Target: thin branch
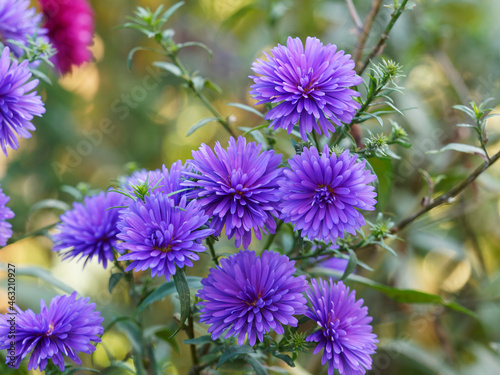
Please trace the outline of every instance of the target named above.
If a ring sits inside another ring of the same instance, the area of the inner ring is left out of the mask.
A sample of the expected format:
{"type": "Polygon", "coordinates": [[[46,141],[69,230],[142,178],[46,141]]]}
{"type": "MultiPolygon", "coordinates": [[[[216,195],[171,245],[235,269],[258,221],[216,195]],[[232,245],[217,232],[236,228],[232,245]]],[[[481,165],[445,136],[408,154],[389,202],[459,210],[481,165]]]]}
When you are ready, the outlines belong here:
{"type": "Polygon", "coordinates": [[[500,159],[500,152],[491,157],[490,160],[485,162],[476,169],[467,179],[463,181],[458,185],[446,193],[443,194],[431,202],[426,206],[419,211],[415,213],[407,218],[401,221],[391,229],[391,233],[399,232],[419,217],[436,207],[437,207],[445,203],[449,202],[466,188],[473,182],[477,179],[477,177],[485,171],[499,159],[500,159]]]}
{"type": "Polygon", "coordinates": [[[363,26],[363,25],[360,18],[355,6],[352,0],[346,0],[346,4],[348,8],[350,14],[353,20],[358,31],[359,32],[362,30],[363,26]]]}
{"type": "Polygon", "coordinates": [[[373,0],[371,8],[369,14],[365,17],[364,27],[362,31],[358,36],[353,54],[353,58],[356,66],[358,66],[360,62],[362,56],[366,41],[370,32],[373,22],[378,13],[380,8],[382,4],[382,0],[373,0]]]}
{"type": "Polygon", "coordinates": [[[357,71],[358,75],[361,75],[366,68],[369,64],[371,60],[379,54],[386,42],[388,38],[389,34],[397,20],[403,12],[408,1],[409,0],[403,0],[400,6],[392,13],[390,21],[386,28],[382,34],[377,44],[373,48],[369,55],[365,60],[362,66],[357,71]]]}
{"type": "MultiPolygon", "coordinates": [[[[190,348],[193,365],[192,363],[192,370],[189,372],[195,375],[200,375],[199,361],[198,359],[196,345],[194,344],[190,344],[190,348]]],[[[192,313],[191,313],[188,318],[187,334],[188,334],[189,339],[194,339],[194,324],[193,317],[192,313]]]]}

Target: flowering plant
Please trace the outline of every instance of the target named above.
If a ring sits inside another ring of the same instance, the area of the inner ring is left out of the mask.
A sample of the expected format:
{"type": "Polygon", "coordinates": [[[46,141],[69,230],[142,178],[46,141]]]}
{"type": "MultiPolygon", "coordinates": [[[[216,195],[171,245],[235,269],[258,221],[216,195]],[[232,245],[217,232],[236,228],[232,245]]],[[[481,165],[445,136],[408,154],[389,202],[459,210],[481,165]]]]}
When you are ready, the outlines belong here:
{"type": "MultiPolygon", "coordinates": [[[[388,367],[380,359],[390,348],[381,315],[376,312],[382,302],[401,312],[414,304],[438,306],[471,321],[478,322],[478,314],[460,300],[454,301],[438,293],[398,284],[377,274],[386,272],[375,257],[392,259],[383,264],[395,273],[407,250],[402,231],[435,208],[452,202],[500,158],[500,152],[490,154],[486,124],[494,114],[484,103],[454,106],[474,123],[460,125],[473,130],[478,145],[451,142],[430,154],[451,150],[481,158],[482,164],[435,197],[434,191],[441,178],[421,170],[430,190],[415,213],[401,215],[410,208],[389,210],[382,204],[391,194],[383,167],[411,154],[410,133],[395,121],[405,116],[397,100],[404,88],[397,86],[405,69],[389,58],[380,57],[393,28],[404,12],[412,8],[407,0],[393,2],[389,20],[369,53],[364,48],[382,2],[375,0],[363,24],[352,1],[346,1],[346,7],[358,29],[352,54],[323,38],[287,36],[248,66],[248,103],[228,103],[237,110],[260,119],[256,126],[238,126],[235,116],[226,116],[215,98],[223,90],[182,60],[180,52],[200,48],[214,54],[204,43],[179,40],[167,25],[184,3],[152,10],[140,6],[122,27],[146,36],[146,45],[134,46],[128,54],[129,69],[142,51],[154,54],[154,73],[189,91],[211,115],[182,130],[194,145],[189,156],[147,170],[129,162],[126,170],[101,189],[92,189],[88,183],[62,187],[73,198],[71,203],[52,198],[36,203],[31,210],[62,211],[49,225],[20,236],[12,231],[9,189],[0,190],[0,244],[6,252],[28,238],[49,237],[53,254],[61,257],[62,265],[80,262],[82,279],[97,269],[107,280],[106,298],[120,300],[116,305],[81,297],[69,286],[42,268],[18,268],[7,262],[9,298],[5,313],[0,315],[0,349],[5,349],[5,371],[43,370],[47,374],[101,373],[164,374],[168,373],[213,374],[235,368],[246,374],[307,373],[301,368],[312,362],[310,373],[352,375],[379,373],[388,367]],[[15,277],[23,274],[44,280],[64,294],[37,296],[38,310],[15,295],[15,277]],[[222,132],[204,142],[200,137],[210,123],[218,123],[222,132]],[[172,371],[173,356],[189,351],[189,358],[172,371]],[[113,346],[113,337],[128,348],[123,356],[113,346]]],[[[32,137],[38,117],[44,118],[56,106],[44,92],[52,74],[64,87],[66,74],[91,66],[95,13],[89,1],[40,0],[43,17],[25,0],[0,2],[0,147],[7,158],[21,147],[19,139],[32,137]]],[[[137,107],[126,94],[110,107],[126,117],[137,107]]],[[[97,147],[110,128],[105,120],[100,131],[89,137],[97,147]]],[[[151,86],[151,77],[145,77],[138,93],[151,86]]],[[[414,348],[403,345],[397,349],[407,355],[414,348]]],[[[450,346],[440,326],[441,341],[450,346]]],[[[57,163],[52,165],[60,178],[62,174],[57,163]]]]}

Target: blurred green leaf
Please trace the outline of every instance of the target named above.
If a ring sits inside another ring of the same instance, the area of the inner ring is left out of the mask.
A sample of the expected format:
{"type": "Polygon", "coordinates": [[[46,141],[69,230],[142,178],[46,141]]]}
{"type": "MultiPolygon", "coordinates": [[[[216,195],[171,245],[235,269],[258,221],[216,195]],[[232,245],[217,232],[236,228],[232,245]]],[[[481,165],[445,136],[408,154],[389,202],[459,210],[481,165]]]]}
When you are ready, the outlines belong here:
{"type": "MultiPolygon", "coordinates": [[[[140,313],[146,308],[153,303],[160,300],[176,291],[176,285],[174,279],[163,284],[158,287],[143,300],[139,305],[133,315],[136,316],[140,313]]],[[[201,277],[189,276],[186,281],[191,288],[197,288],[201,287],[201,277]]]]}
{"type": "Polygon", "coordinates": [[[262,363],[255,358],[254,356],[246,354],[241,358],[251,365],[257,375],[268,375],[268,372],[262,363]]]}
{"type": "Polygon", "coordinates": [[[108,284],[108,289],[111,294],[114,288],[123,277],[125,275],[122,273],[115,273],[110,276],[108,284]]]}
{"type": "Polygon", "coordinates": [[[65,202],[59,200],[53,199],[45,199],[34,204],[31,208],[28,215],[34,214],[33,213],[38,210],[47,208],[51,209],[57,209],[62,211],[66,211],[70,209],[71,207],[65,202]]]}
{"type": "Polygon", "coordinates": [[[256,109],[247,105],[239,103],[227,103],[228,106],[232,106],[252,113],[262,118],[265,118],[265,115],[260,112],[256,109]]]}
{"type": "Polygon", "coordinates": [[[157,61],[153,63],[153,65],[159,68],[169,72],[175,76],[180,77],[182,76],[182,72],[180,68],[175,65],[171,63],[167,62],[166,62],[157,61]]]}
{"type": "Polygon", "coordinates": [[[340,280],[345,280],[355,269],[358,263],[358,259],[355,253],[352,249],[348,248],[349,256],[349,258],[348,263],[340,280]]]}
{"type": "MultiPolygon", "coordinates": [[[[16,267],[16,274],[19,276],[27,276],[34,277],[38,279],[42,280],[56,288],[60,290],[70,294],[74,292],[74,289],[57,279],[48,271],[42,268],[33,266],[31,267],[16,267]]],[[[6,270],[7,268],[6,264],[0,262],[0,269],[6,270]]]]}
{"type": "Polygon", "coordinates": [[[216,368],[217,369],[229,360],[237,356],[239,356],[243,354],[254,353],[255,351],[251,346],[247,345],[240,346],[238,345],[233,345],[225,349],[218,362],[216,368]]]}
{"type": "Polygon", "coordinates": [[[209,117],[211,118],[205,118],[199,121],[195,124],[190,127],[186,135],[187,136],[189,136],[195,132],[195,131],[208,124],[211,122],[215,122],[219,120],[218,119],[214,117],[209,117]]]}
{"type": "Polygon", "coordinates": [[[439,150],[433,150],[425,152],[428,154],[433,154],[440,153],[446,151],[452,150],[460,152],[465,153],[473,154],[479,156],[484,160],[486,161],[487,157],[483,149],[480,148],[475,146],[465,144],[451,143],[445,146],[439,150]]]}
{"type": "MultiPolygon", "coordinates": [[[[446,302],[441,296],[413,290],[394,288],[355,274],[350,274],[346,281],[347,282],[353,282],[361,284],[383,293],[398,302],[403,303],[428,304],[434,304],[441,305],[470,316],[477,319],[477,314],[455,302],[446,302]]],[[[311,274],[326,275],[326,276],[330,275],[338,277],[341,277],[341,273],[337,271],[326,268],[317,267],[311,270],[311,274]]]]}
{"type": "Polygon", "coordinates": [[[176,273],[173,275],[175,286],[179,296],[181,308],[181,316],[178,327],[172,335],[171,337],[175,336],[182,328],[189,315],[191,314],[191,302],[189,285],[183,269],[177,269],[176,273]]]}
{"type": "Polygon", "coordinates": [[[203,43],[191,41],[192,42],[187,42],[178,44],[177,47],[178,49],[189,47],[198,47],[204,49],[209,55],[211,59],[213,56],[213,51],[203,43]]]}

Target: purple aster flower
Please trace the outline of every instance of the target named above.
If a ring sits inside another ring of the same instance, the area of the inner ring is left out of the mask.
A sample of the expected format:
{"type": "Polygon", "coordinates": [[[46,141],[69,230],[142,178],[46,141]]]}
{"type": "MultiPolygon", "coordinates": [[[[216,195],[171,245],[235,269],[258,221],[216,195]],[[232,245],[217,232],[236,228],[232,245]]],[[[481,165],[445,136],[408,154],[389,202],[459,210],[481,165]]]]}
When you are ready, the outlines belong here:
{"type": "Polygon", "coordinates": [[[15,150],[20,146],[16,135],[25,138],[31,138],[29,131],[34,131],[35,127],[31,122],[34,116],[41,116],[45,111],[41,97],[35,92],[28,93],[35,88],[39,81],[35,79],[27,82],[32,75],[28,67],[28,62],[26,59],[20,64],[16,61],[11,62],[9,54],[10,50],[5,46],[0,57],[0,147],[7,157],[7,146],[15,150]]]}
{"type": "Polygon", "coordinates": [[[326,281],[319,279],[319,284],[316,280],[312,280],[312,286],[306,294],[312,305],[305,315],[316,322],[319,329],[307,337],[306,341],[319,343],[312,354],[316,354],[323,348],[322,365],[328,361],[328,375],[334,375],[334,369],[338,369],[341,375],[361,375],[371,368],[372,360],[370,355],[375,353],[377,340],[370,324],[372,318],[368,315],[368,308],[363,305],[363,299],[355,300],[355,291],[351,291],[341,281],[334,284],[332,280],[326,281]]]}
{"type": "Polygon", "coordinates": [[[164,275],[167,280],[176,273],[176,266],[180,268],[193,266],[192,260],[198,260],[199,256],[195,253],[206,251],[206,247],[202,245],[202,240],[214,233],[213,229],[201,229],[206,223],[209,218],[195,200],[188,203],[185,196],[181,198],[177,206],[174,200],[160,193],[154,193],[146,197],[144,201],[139,199],[122,212],[118,226],[119,231],[118,238],[123,241],[118,246],[123,250],[131,250],[126,254],[121,256],[118,260],[132,260],[126,271],[133,269],[139,271],[151,268],[151,277],[164,275]]]}
{"type": "MultiPolygon", "coordinates": [[[[7,356],[6,363],[14,362],[15,368],[19,368],[21,361],[32,351],[27,370],[38,369],[43,372],[49,359],[63,371],[65,367],[63,354],[78,364],[82,363],[77,354],[81,352],[90,354],[97,348],[90,342],[100,342],[98,335],[102,335],[104,330],[101,324],[103,320],[99,312],[95,311],[95,303],[89,304],[89,298],[81,299],[76,299],[76,292],[68,296],[57,296],[52,299],[48,308],[43,300],[40,302],[41,310],[37,315],[31,310],[22,311],[16,306],[17,315],[15,315],[15,353],[14,358],[7,356]]],[[[0,349],[9,349],[11,340],[8,336],[11,324],[12,315],[0,315],[0,349]]]]}
{"type": "Polygon", "coordinates": [[[267,151],[261,153],[262,145],[254,142],[247,143],[246,139],[240,136],[237,141],[231,137],[229,141],[229,147],[225,151],[218,141],[215,146],[215,154],[207,145],[203,144],[198,151],[193,151],[193,159],[190,165],[196,173],[184,172],[185,175],[195,180],[182,182],[182,186],[200,188],[194,192],[190,193],[189,197],[197,197],[207,214],[212,216],[211,227],[215,229],[215,235],[219,236],[224,226],[226,234],[230,240],[234,235],[236,247],[240,247],[242,242],[245,249],[250,245],[252,228],[260,241],[262,232],[275,233],[276,224],[273,216],[278,216],[277,208],[279,199],[276,193],[279,187],[278,182],[282,175],[282,169],[278,167],[281,161],[281,155],[275,154],[273,150],[267,151]]]}
{"type": "MultiPolygon", "coordinates": [[[[156,193],[160,192],[164,194],[168,194],[185,189],[181,185],[181,183],[184,179],[183,173],[187,170],[180,160],[178,160],[168,169],[163,165],[161,170],[159,169],[149,171],[145,169],[135,171],[132,175],[125,179],[125,181],[121,187],[133,194],[135,190],[131,187],[144,184],[147,181],[148,186],[150,193],[156,193]]],[[[179,202],[181,197],[187,193],[185,192],[180,192],[171,196],[177,205],[179,202]]]]}
{"type": "Polygon", "coordinates": [[[376,203],[374,187],[368,184],[375,181],[377,177],[365,168],[366,161],[356,163],[357,155],[351,156],[348,150],[344,151],[340,156],[330,152],[326,144],[321,155],[315,147],[305,148],[300,155],[296,155],[288,161],[291,169],[284,170],[285,178],[279,182],[282,202],[280,207],[282,212],[281,219],[288,223],[293,223],[296,230],[302,230],[301,235],[311,240],[318,240],[336,242],[338,237],[343,238],[345,231],[354,235],[356,230],[365,224],[363,216],[356,209],[373,210],[376,203]]]}
{"type": "Polygon", "coordinates": [[[42,18],[42,14],[36,14],[36,10],[34,7],[30,7],[30,0],[2,0],[0,3],[0,40],[4,44],[11,48],[13,53],[18,57],[22,55],[23,50],[8,40],[12,40],[26,45],[27,38],[33,36],[37,33],[39,35],[47,33],[45,29],[38,30],[38,25],[42,18]]]}
{"type": "Polygon", "coordinates": [[[201,316],[200,321],[210,325],[208,330],[214,340],[225,332],[225,338],[232,336],[238,336],[238,345],[243,345],[246,335],[248,335],[249,344],[253,346],[258,338],[262,342],[264,334],[273,330],[280,335],[284,333],[283,325],[297,326],[298,322],[294,315],[304,314],[306,310],[306,301],[302,293],[307,289],[307,282],[304,275],[296,277],[292,276],[296,270],[294,266],[295,262],[290,260],[287,256],[266,250],[261,256],[257,256],[253,251],[246,250],[221,260],[221,265],[211,270],[209,276],[202,280],[203,287],[198,294],[203,301],[198,303],[204,306],[201,310],[201,316]]]}
{"type": "Polygon", "coordinates": [[[342,122],[350,123],[360,105],[353,98],[361,95],[348,87],[361,84],[362,80],[354,70],[355,63],[342,50],[338,51],[336,46],[329,44],[325,46],[316,38],[307,37],[305,47],[299,38],[288,37],[287,46],[279,45],[271,50],[271,55],[264,53],[269,61],[258,60],[253,63],[252,70],[261,76],[249,76],[254,80],[255,84],[251,86],[251,95],[260,103],[280,103],[266,114],[266,119],[272,120],[271,125],[274,129],[283,128],[290,134],[297,123],[303,140],[307,141],[307,134],[314,130],[318,133],[328,135],[330,131],[335,132],[335,128],[331,121],[338,126],[342,126],[342,122]]]}
{"type": "Polygon", "coordinates": [[[95,256],[105,269],[108,261],[113,261],[114,257],[113,251],[117,246],[117,236],[118,232],[117,225],[119,218],[119,208],[111,208],[121,206],[123,201],[122,195],[109,192],[102,192],[97,195],[89,197],[85,197],[83,203],[74,203],[72,210],[67,211],[60,217],[61,222],[56,228],[59,232],[53,235],[54,246],[52,250],[57,251],[62,253],[63,259],[74,258],[85,259],[84,265],[95,256]]]}
{"type": "Polygon", "coordinates": [[[15,216],[14,212],[10,208],[6,206],[10,199],[11,198],[5,195],[0,186],[0,246],[6,246],[8,239],[10,239],[13,233],[12,230],[12,225],[5,220],[11,219],[15,216]]]}

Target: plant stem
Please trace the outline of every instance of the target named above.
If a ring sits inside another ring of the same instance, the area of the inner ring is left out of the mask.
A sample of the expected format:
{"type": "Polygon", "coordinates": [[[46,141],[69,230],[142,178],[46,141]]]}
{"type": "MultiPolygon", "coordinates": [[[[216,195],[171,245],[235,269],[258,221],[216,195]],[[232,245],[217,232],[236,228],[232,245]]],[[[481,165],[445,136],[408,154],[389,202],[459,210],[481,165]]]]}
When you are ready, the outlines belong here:
{"type": "Polygon", "coordinates": [[[389,34],[397,20],[403,12],[408,1],[409,0],[403,0],[400,6],[392,13],[390,21],[386,28],[382,34],[377,44],[373,48],[369,55],[365,60],[362,66],[357,71],[358,75],[361,75],[369,64],[371,59],[378,55],[382,48],[385,44],[389,36],[389,34]]]}
{"type": "Polygon", "coordinates": [[[439,206],[449,201],[460,193],[468,186],[477,179],[478,176],[485,171],[499,159],[500,159],[500,151],[494,155],[487,161],[486,161],[481,165],[466,179],[446,193],[441,195],[426,206],[417,212],[410,216],[402,220],[396,225],[391,229],[391,233],[399,232],[422,215],[426,213],[434,208],[439,206]]]}
{"type": "Polygon", "coordinates": [[[363,29],[358,35],[358,36],[353,54],[353,58],[356,66],[358,66],[360,62],[362,56],[366,41],[370,32],[373,22],[375,18],[378,13],[382,3],[382,0],[373,0],[371,8],[369,14],[366,16],[363,29]]]}
{"type": "MultiPolygon", "coordinates": [[[[196,345],[194,344],[190,344],[190,348],[193,365],[192,366],[192,370],[189,372],[195,375],[199,375],[200,372],[198,356],[197,355],[196,345]]],[[[192,313],[191,313],[188,318],[188,323],[187,332],[189,339],[194,339],[194,325],[192,313]]]]}
{"type": "Polygon", "coordinates": [[[206,242],[213,260],[216,265],[218,266],[219,264],[218,258],[213,245],[213,241],[211,237],[206,238],[206,242]]]}
{"type": "Polygon", "coordinates": [[[178,66],[182,73],[184,78],[195,95],[203,102],[206,107],[217,119],[217,120],[230,135],[235,138],[237,137],[233,130],[230,127],[229,123],[208,99],[204,94],[195,87],[191,78],[190,74],[179,59],[175,53],[170,53],[169,56],[172,60],[176,66],[178,66]]]}
{"type": "Polygon", "coordinates": [[[284,222],[280,220],[277,225],[275,232],[268,237],[266,242],[263,248],[263,250],[265,250],[269,249],[275,238],[283,223],[284,222]]]}

